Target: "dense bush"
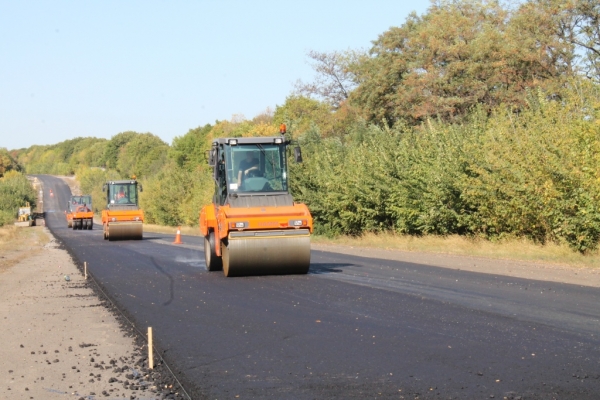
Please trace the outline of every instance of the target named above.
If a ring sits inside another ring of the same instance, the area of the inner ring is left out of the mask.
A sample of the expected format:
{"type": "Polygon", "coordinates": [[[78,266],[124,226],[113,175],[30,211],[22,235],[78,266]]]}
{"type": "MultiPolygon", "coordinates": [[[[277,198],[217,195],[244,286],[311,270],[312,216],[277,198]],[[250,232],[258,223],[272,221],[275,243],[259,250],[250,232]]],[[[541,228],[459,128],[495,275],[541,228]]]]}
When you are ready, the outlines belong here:
{"type": "Polygon", "coordinates": [[[147,222],[170,226],[183,225],[193,226],[198,224],[198,220],[200,208],[211,201],[214,186],[211,176],[206,170],[197,169],[192,171],[171,164],[156,175],[144,182],[144,190],[140,196],[140,205],[144,210],[147,222]]]}
{"type": "Polygon", "coordinates": [[[29,181],[22,173],[15,171],[8,171],[0,180],[0,226],[12,223],[16,220],[19,207],[24,207],[26,202],[29,202],[33,210],[36,203],[36,193],[29,181]]]}
{"type": "Polygon", "coordinates": [[[357,235],[367,231],[391,230],[411,234],[467,234],[483,236],[491,239],[509,235],[529,238],[541,243],[548,241],[565,241],[579,251],[584,252],[595,248],[600,238],[600,175],[597,168],[600,159],[600,135],[598,90],[596,86],[579,82],[562,101],[547,100],[544,95],[530,96],[528,107],[518,114],[507,108],[498,109],[490,118],[485,112],[474,111],[469,120],[459,125],[429,121],[421,127],[413,128],[398,126],[394,129],[383,129],[370,125],[357,123],[345,138],[321,138],[317,129],[312,129],[301,137],[305,157],[305,164],[291,167],[294,177],[293,189],[296,196],[309,204],[319,232],[330,235],[341,234],[357,235]]]}
{"type": "Polygon", "coordinates": [[[597,168],[600,160],[599,88],[585,84],[579,84],[561,101],[549,101],[542,95],[530,99],[530,106],[516,117],[507,109],[491,119],[480,141],[470,145],[468,175],[462,184],[462,195],[465,205],[476,212],[466,219],[471,231],[485,233],[488,237],[509,234],[529,237],[541,243],[550,240],[564,240],[579,251],[583,252],[596,248],[600,235],[600,175],[597,168]]]}

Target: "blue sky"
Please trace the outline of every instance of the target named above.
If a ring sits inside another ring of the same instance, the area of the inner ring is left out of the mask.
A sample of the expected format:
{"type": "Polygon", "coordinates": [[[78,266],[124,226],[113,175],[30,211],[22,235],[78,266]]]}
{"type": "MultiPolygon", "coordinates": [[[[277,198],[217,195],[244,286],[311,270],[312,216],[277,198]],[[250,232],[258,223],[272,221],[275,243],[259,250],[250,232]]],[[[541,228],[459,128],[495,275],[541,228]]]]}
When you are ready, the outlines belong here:
{"type": "Polygon", "coordinates": [[[0,147],[15,149],[38,144],[52,144],[80,136],[109,138],[122,131],[152,132],[170,144],[173,138],[184,134],[192,128],[219,120],[230,120],[233,114],[241,114],[250,119],[268,109],[283,104],[297,78],[309,82],[314,74],[305,55],[309,50],[326,51],[369,48],[372,40],[392,26],[400,26],[412,10],[422,15],[430,2],[326,0],[280,1],[20,1],[0,0],[0,147]]]}

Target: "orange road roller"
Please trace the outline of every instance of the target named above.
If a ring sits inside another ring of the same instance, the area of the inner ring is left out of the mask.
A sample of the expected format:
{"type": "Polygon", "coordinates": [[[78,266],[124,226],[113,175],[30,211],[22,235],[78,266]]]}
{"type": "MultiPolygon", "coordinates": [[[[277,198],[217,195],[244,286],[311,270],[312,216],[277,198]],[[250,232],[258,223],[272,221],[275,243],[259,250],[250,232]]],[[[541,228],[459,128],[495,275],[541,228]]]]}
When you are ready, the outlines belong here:
{"type": "MultiPolygon", "coordinates": [[[[313,229],[313,220],[306,204],[294,202],[289,190],[287,163],[287,149],[291,142],[285,138],[285,125],[281,129],[282,137],[220,138],[214,140],[208,156],[216,188],[212,203],[201,209],[199,218],[200,230],[205,239],[205,260],[208,271],[222,270],[227,277],[234,276],[279,274],[307,274],[310,264],[310,239],[313,229]]],[[[294,153],[297,163],[302,161],[300,148],[295,146],[294,153]]]]}
{"type": "Polygon", "coordinates": [[[91,230],[93,227],[93,220],[92,201],[90,195],[83,195],[81,196],[73,196],[69,199],[65,213],[68,227],[74,230],[91,230]]]}
{"type": "Polygon", "coordinates": [[[103,191],[106,193],[106,207],[102,212],[102,220],[104,236],[104,240],[121,240],[132,239],[141,240],[143,236],[143,226],[144,216],[143,212],[138,205],[138,191],[142,192],[142,187],[135,178],[128,180],[117,180],[106,182],[103,187],[103,191]]]}

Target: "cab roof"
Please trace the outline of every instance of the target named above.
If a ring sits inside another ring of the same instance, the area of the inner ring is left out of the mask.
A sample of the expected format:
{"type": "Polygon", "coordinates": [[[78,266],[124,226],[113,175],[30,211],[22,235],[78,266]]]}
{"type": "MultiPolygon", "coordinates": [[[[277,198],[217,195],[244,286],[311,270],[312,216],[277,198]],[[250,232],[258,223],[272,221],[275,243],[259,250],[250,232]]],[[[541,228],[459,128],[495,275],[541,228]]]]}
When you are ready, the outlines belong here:
{"type": "Polygon", "coordinates": [[[274,144],[279,141],[282,143],[289,143],[284,136],[272,136],[270,137],[260,137],[228,138],[218,138],[213,140],[213,145],[221,144],[226,145],[234,145],[257,144],[274,144]],[[230,142],[235,141],[235,144],[230,142]]]}
{"type": "Polygon", "coordinates": [[[112,180],[107,182],[107,184],[111,185],[128,184],[133,184],[137,183],[137,181],[132,179],[128,180],[112,180]]]}

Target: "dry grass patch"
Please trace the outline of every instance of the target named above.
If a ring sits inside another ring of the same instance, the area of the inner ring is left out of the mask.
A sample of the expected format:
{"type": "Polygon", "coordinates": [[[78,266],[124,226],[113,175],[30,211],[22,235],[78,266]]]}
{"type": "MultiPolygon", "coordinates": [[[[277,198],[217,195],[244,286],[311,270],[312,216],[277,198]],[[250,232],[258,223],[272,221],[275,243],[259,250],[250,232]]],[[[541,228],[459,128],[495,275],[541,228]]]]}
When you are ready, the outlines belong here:
{"type": "Polygon", "coordinates": [[[455,235],[445,237],[439,236],[426,236],[420,237],[392,234],[376,234],[371,233],[358,237],[341,237],[332,239],[320,236],[313,236],[312,241],[317,244],[375,248],[413,252],[438,253],[482,257],[497,259],[507,259],[566,265],[575,267],[600,268],[600,254],[596,252],[586,255],[575,252],[566,245],[551,243],[544,245],[537,244],[525,239],[507,239],[493,242],[485,239],[471,238],[455,235]]]}
{"type": "Polygon", "coordinates": [[[6,251],[10,250],[14,251],[19,250],[26,250],[45,245],[49,241],[49,237],[44,231],[44,227],[17,227],[13,225],[0,227],[0,251],[6,251]]]}
{"type": "Polygon", "coordinates": [[[23,260],[38,253],[49,240],[49,235],[45,232],[43,227],[26,227],[6,226],[0,228],[0,272],[4,271],[23,260]]]}
{"type": "Polygon", "coordinates": [[[19,229],[14,225],[12,226],[6,226],[0,228],[0,250],[4,250],[8,246],[10,246],[16,243],[16,239],[20,236],[20,234],[23,229],[19,229]]]}

